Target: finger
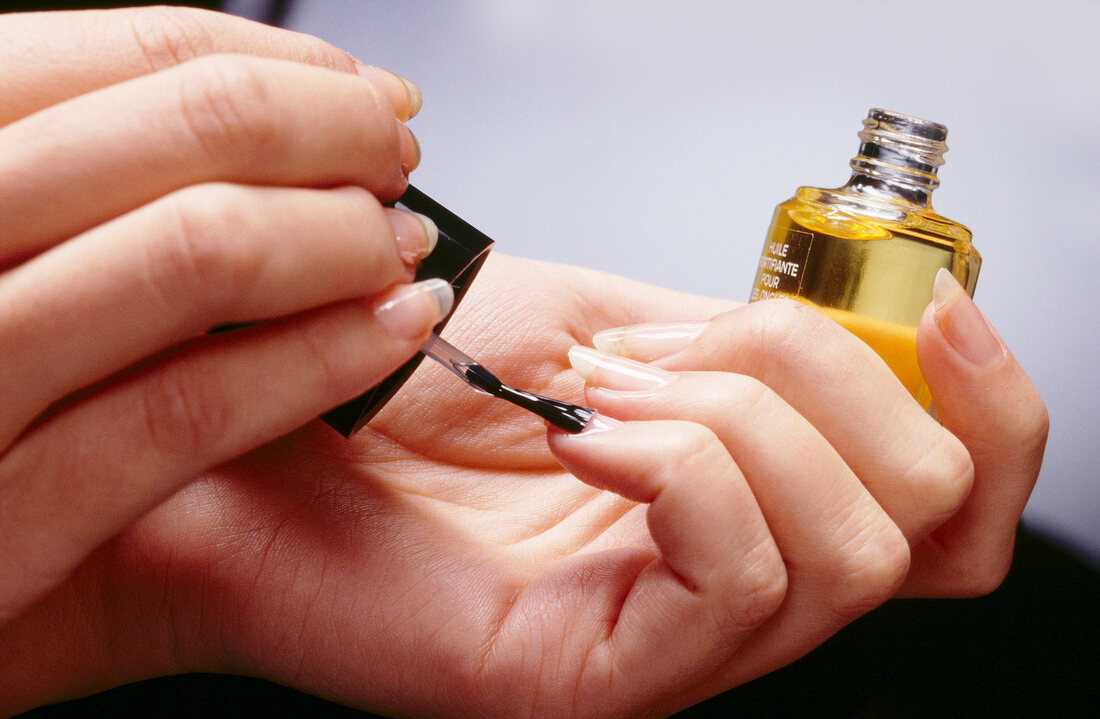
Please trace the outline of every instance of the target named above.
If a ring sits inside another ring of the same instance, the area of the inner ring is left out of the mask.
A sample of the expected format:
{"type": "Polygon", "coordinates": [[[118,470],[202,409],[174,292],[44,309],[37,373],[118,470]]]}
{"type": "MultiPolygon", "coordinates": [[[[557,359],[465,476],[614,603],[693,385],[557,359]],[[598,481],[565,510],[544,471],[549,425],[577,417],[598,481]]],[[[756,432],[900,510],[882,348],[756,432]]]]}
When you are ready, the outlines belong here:
{"type": "Polygon", "coordinates": [[[0,461],[0,620],[11,617],[41,593],[60,582],[86,554],[197,474],[289,431],[371,386],[410,357],[449,308],[452,297],[448,282],[431,280],[411,286],[400,286],[371,302],[353,301],[269,325],[198,341],[193,347],[63,407],[30,430],[0,461]]]}
{"type": "Polygon", "coordinates": [[[240,56],[211,56],[70,100],[0,129],[0,216],[6,218],[0,230],[0,261],[9,262],[34,253],[182,187],[209,181],[229,181],[247,184],[322,187],[358,184],[384,200],[396,198],[407,186],[407,173],[415,164],[418,154],[410,132],[395,118],[387,100],[367,82],[357,77],[299,64],[240,56]]]}
{"type": "Polygon", "coordinates": [[[602,430],[570,435],[552,430],[549,435],[550,447],[561,463],[582,481],[649,505],[647,517],[650,532],[662,556],[644,566],[634,565],[638,575],[621,601],[621,608],[606,612],[612,624],[606,640],[588,656],[611,675],[626,677],[636,686],[691,681],[698,670],[714,665],[781,605],[786,585],[785,568],[750,489],[723,445],[703,426],[684,422],[658,421],[600,425],[602,430]]]}
{"type": "Polygon", "coordinates": [[[413,84],[383,70],[363,65],[345,52],[311,36],[268,26],[230,15],[183,7],[150,7],[100,11],[13,14],[0,17],[0,67],[19,67],[21,72],[5,74],[5,91],[0,98],[0,126],[65,100],[139,76],[166,69],[201,56],[228,53],[280,59],[366,75],[389,100],[399,119],[406,120],[415,115],[420,105],[420,92],[413,84]]]}
{"type": "Polygon", "coordinates": [[[398,210],[384,209],[373,196],[358,187],[324,191],[203,184],[183,190],[93,230],[0,276],[0,363],[4,368],[0,386],[9,399],[0,430],[0,446],[6,446],[33,417],[57,400],[216,325],[280,317],[340,300],[373,295],[391,285],[411,279],[412,265],[430,250],[435,234],[431,220],[398,210]]]}
{"type": "Polygon", "coordinates": [[[1049,426],[1047,410],[1037,390],[992,327],[950,274],[943,271],[937,278],[934,303],[926,310],[918,330],[917,345],[921,368],[929,384],[942,423],[967,446],[975,467],[975,483],[963,507],[931,536],[931,541],[916,548],[914,571],[903,589],[907,594],[974,595],[991,592],[1003,580],[1011,561],[1016,526],[1039,473],[1049,426]]]}
{"type": "Polygon", "coordinates": [[[673,373],[579,346],[570,352],[570,360],[586,380],[586,401],[602,412],[626,419],[649,420],[664,418],[698,423],[713,431],[746,478],[787,566],[789,587],[783,608],[751,638],[756,656],[771,657],[776,666],[793,658],[789,652],[792,645],[807,650],[848,622],[884,601],[897,590],[908,568],[908,546],[902,534],[820,433],[776,394],[754,378],[728,373],[673,373]]]}
{"type": "Polygon", "coordinates": [[[816,428],[841,456],[913,545],[958,510],[969,491],[974,471],[966,448],[917,404],[877,354],[847,330],[804,305],[786,299],[753,303],[718,316],[706,324],[624,327],[596,338],[607,349],[655,359],[654,364],[668,369],[718,371],[747,374],[767,385],[816,428]]]}

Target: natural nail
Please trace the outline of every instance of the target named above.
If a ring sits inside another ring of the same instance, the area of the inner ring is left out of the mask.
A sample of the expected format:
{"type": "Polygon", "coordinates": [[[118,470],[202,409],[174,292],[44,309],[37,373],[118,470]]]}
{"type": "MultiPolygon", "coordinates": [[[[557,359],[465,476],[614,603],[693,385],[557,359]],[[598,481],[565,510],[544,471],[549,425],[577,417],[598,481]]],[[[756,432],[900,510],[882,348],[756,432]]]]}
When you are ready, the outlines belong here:
{"type": "Polygon", "coordinates": [[[671,379],[671,373],[646,364],[578,345],[569,349],[568,358],[573,368],[591,385],[613,390],[634,391],[656,389],[667,384],[671,379]]]}
{"type": "Polygon", "coordinates": [[[428,217],[419,213],[392,208],[386,208],[385,212],[393,230],[396,244],[402,260],[411,267],[415,267],[417,263],[432,252],[438,242],[438,229],[434,222],[428,217]]]}
{"type": "Polygon", "coordinates": [[[995,337],[988,322],[957,280],[947,269],[941,268],[937,274],[933,288],[934,318],[944,336],[959,354],[975,365],[982,366],[990,364],[1003,356],[1002,347],[995,337]]]}
{"type": "Polygon", "coordinates": [[[401,153],[402,171],[406,177],[419,166],[421,159],[421,149],[418,141],[416,137],[408,127],[399,122],[400,146],[401,153]]]}
{"type": "Polygon", "coordinates": [[[414,83],[400,75],[396,75],[406,88],[408,99],[407,112],[405,120],[411,119],[417,115],[422,108],[423,100],[422,93],[419,87],[414,83]]]}
{"type": "Polygon", "coordinates": [[[422,338],[451,311],[454,299],[453,289],[447,281],[437,278],[395,288],[376,300],[374,306],[374,315],[385,332],[395,338],[404,340],[422,338]]]}
{"type": "Polygon", "coordinates": [[[642,361],[651,361],[668,356],[686,347],[704,331],[708,323],[703,321],[682,322],[647,323],[609,329],[596,333],[593,337],[593,343],[596,348],[604,352],[642,361]]]}

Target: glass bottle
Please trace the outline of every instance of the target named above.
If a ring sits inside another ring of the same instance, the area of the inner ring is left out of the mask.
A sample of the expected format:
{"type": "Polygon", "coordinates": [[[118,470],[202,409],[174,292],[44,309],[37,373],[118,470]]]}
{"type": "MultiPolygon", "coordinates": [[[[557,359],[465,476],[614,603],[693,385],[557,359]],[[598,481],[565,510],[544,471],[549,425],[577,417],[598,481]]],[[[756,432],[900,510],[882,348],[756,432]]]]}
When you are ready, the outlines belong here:
{"type": "Polygon", "coordinates": [[[916,328],[930,297],[937,270],[947,268],[972,297],[982,259],[971,243],[971,233],[965,226],[937,214],[931,207],[931,193],[939,184],[937,169],[944,161],[946,126],[897,113],[872,108],[863,123],[859,153],[850,163],[853,173],[848,183],[837,189],[799,187],[794,197],[777,206],[763,250],[750,301],[782,295],[810,305],[856,334],[882,357],[914,397],[931,411],[931,399],[917,363],[915,346],[916,328]]]}

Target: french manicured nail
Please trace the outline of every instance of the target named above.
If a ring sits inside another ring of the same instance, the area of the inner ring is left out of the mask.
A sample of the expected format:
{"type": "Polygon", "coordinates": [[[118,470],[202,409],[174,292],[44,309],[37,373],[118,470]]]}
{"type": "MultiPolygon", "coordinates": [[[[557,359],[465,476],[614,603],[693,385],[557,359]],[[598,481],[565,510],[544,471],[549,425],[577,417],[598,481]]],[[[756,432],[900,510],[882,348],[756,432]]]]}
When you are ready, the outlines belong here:
{"type": "Polygon", "coordinates": [[[608,329],[596,333],[593,337],[593,343],[596,348],[604,352],[642,361],[652,361],[672,354],[686,347],[703,332],[708,322],[683,322],[648,323],[608,329]]]}
{"type": "Polygon", "coordinates": [[[373,312],[378,322],[386,333],[397,339],[416,339],[421,338],[450,312],[454,300],[453,289],[447,281],[440,279],[430,279],[412,284],[396,287],[375,301],[373,312]]]}
{"type": "Polygon", "coordinates": [[[585,347],[577,345],[568,350],[568,358],[572,366],[588,384],[606,389],[627,391],[654,390],[671,382],[672,374],[661,369],[639,362],[585,347]]]}
{"type": "Polygon", "coordinates": [[[398,125],[400,140],[400,146],[402,170],[403,174],[407,177],[411,172],[417,168],[421,160],[421,149],[418,140],[409,128],[399,121],[398,125]]]}
{"type": "Polygon", "coordinates": [[[357,61],[355,68],[359,75],[381,86],[393,105],[397,118],[402,121],[406,121],[416,116],[422,107],[423,100],[421,90],[416,84],[405,78],[390,71],[373,66],[364,64],[357,61]]]}
{"type": "Polygon", "coordinates": [[[933,288],[934,318],[942,333],[959,354],[979,367],[990,364],[1003,356],[1002,347],[995,337],[987,321],[956,279],[948,270],[941,268],[937,274],[933,288]]]}
{"type": "Polygon", "coordinates": [[[438,243],[438,229],[434,222],[428,217],[418,213],[387,207],[384,211],[391,225],[400,256],[405,263],[411,267],[415,267],[420,260],[429,255],[438,243]]]}

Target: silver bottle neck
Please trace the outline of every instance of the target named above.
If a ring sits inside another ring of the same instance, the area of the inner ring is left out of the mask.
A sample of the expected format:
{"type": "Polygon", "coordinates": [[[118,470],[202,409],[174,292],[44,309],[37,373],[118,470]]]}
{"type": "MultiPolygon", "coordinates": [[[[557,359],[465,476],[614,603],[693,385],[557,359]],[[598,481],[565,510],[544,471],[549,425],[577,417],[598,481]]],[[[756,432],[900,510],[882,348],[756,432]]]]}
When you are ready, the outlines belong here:
{"type": "Polygon", "coordinates": [[[943,155],[948,149],[946,144],[947,128],[943,125],[902,114],[872,108],[863,122],[864,128],[859,134],[861,142],[859,153],[850,163],[854,173],[846,187],[849,191],[901,201],[920,206],[929,206],[931,193],[939,184],[937,169],[944,163],[943,155]]]}

